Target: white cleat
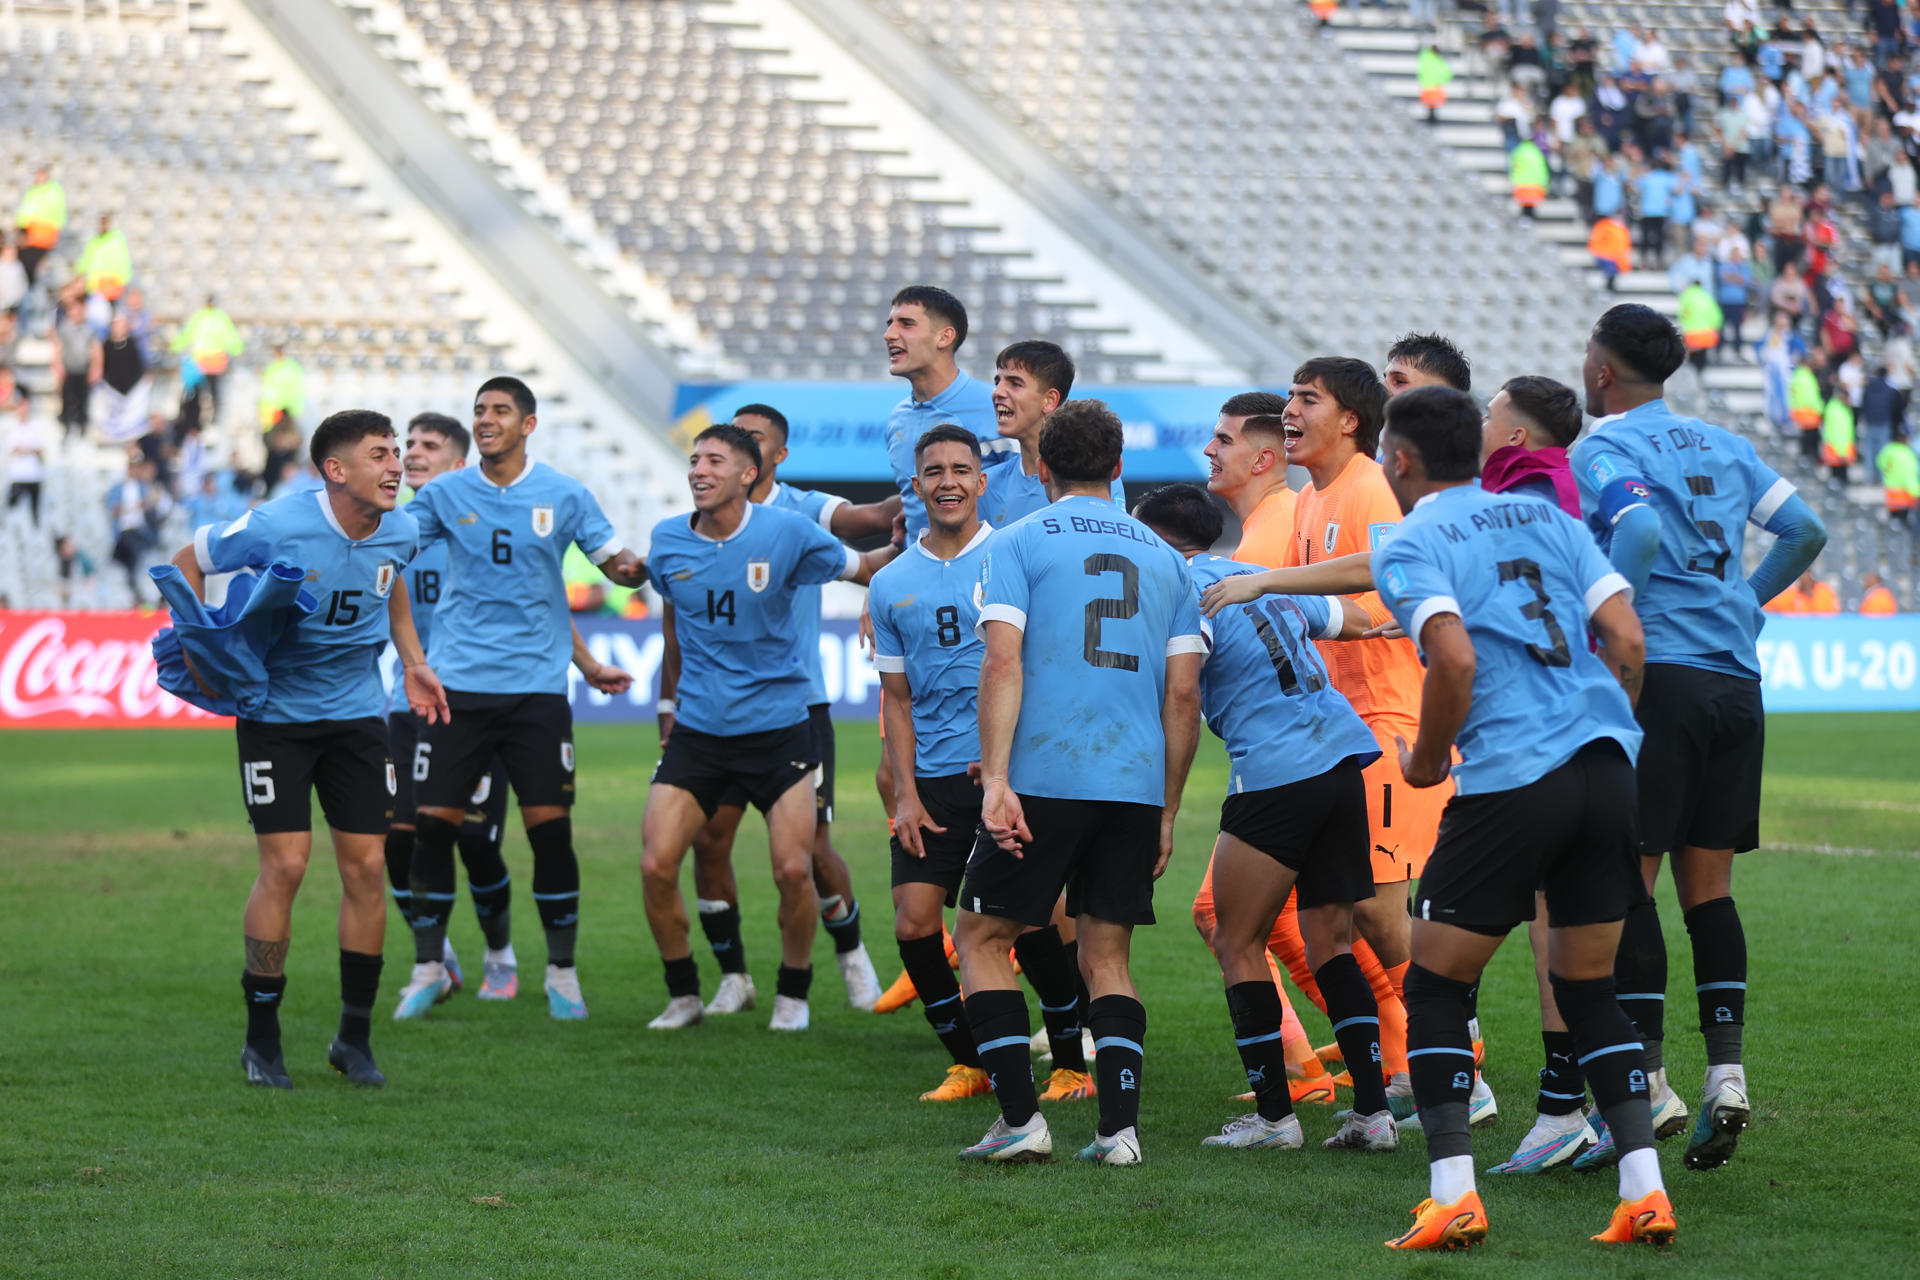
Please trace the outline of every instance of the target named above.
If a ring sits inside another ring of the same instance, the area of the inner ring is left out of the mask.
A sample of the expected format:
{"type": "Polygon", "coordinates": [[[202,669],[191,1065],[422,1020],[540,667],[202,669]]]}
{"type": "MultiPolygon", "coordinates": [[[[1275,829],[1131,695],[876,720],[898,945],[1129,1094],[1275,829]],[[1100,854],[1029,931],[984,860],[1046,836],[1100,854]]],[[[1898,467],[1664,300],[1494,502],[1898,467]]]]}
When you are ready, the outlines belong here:
{"type": "Polygon", "coordinates": [[[1499,1115],[1497,1102],[1483,1075],[1476,1073],[1469,1099],[1469,1127],[1483,1127],[1495,1124],[1499,1115]]]}
{"type": "Polygon", "coordinates": [[[807,1000],[776,994],[772,1017],[768,1025],[770,1030],[795,1032],[807,1030],[810,1024],[810,1008],[807,1000]]]}
{"type": "Polygon", "coordinates": [[[870,1013],[884,992],[874,966],[864,944],[850,951],[836,955],[836,960],[846,986],[849,1004],[856,1009],[870,1013]]]}
{"type": "Polygon", "coordinates": [[[394,1020],[408,1020],[422,1018],[452,989],[452,981],[442,962],[415,963],[408,984],[402,989],[394,1015],[394,1020]]]}
{"type": "Polygon", "coordinates": [[[1203,1146],[1243,1149],[1250,1148],[1301,1149],[1305,1140],[1298,1115],[1290,1114],[1279,1121],[1268,1121],[1256,1112],[1238,1117],[1226,1123],[1219,1134],[1210,1135],[1202,1139],[1203,1146]]]}
{"type": "Polygon", "coordinates": [[[584,1020],[589,1016],[580,988],[577,968],[572,966],[562,967],[550,964],[546,968],[545,992],[548,998],[550,1016],[557,1020],[584,1020]]]}
{"type": "Polygon", "coordinates": [[[1324,1148],[1373,1151],[1394,1151],[1398,1148],[1399,1132],[1391,1111],[1383,1111],[1364,1116],[1348,1112],[1339,1130],[1323,1142],[1324,1148]]]}
{"type": "Polygon", "coordinates": [[[672,997],[663,1012],[649,1022],[648,1027],[653,1030],[679,1029],[698,1024],[702,1021],[705,1011],[698,995],[672,997]]]}
{"type": "Polygon", "coordinates": [[[1665,1068],[1650,1073],[1648,1079],[1653,1128],[1656,1139],[1668,1139],[1685,1131],[1691,1114],[1686,1104],[1667,1082],[1665,1068]]]}
{"type": "Polygon", "coordinates": [[[960,1159],[999,1163],[1030,1163],[1050,1160],[1052,1155],[1051,1135],[1044,1117],[1038,1111],[1026,1124],[1017,1128],[1008,1125],[1004,1116],[997,1116],[982,1139],[958,1153],[960,1159]]]}
{"type": "Polygon", "coordinates": [[[1136,1127],[1130,1126],[1111,1136],[1102,1136],[1097,1133],[1090,1144],[1077,1153],[1077,1160],[1108,1165],[1139,1165],[1143,1159],[1136,1127]]]}
{"type": "Polygon", "coordinates": [[[1598,1145],[1598,1138],[1580,1111],[1563,1116],[1538,1115],[1534,1124],[1511,1157],[1487,1170],[1491,1174],[1539,1174],[1571,1163],[1587,1150],[1598,1145]]]}
{"type": "Polygon", "coordinates": [[[750,975],[739,973],[727,973],[722,975],[715,997],[705,1006],[704,1013],[710,1016],[730,1014],[756,1008],[756,990],[750,975]]]}

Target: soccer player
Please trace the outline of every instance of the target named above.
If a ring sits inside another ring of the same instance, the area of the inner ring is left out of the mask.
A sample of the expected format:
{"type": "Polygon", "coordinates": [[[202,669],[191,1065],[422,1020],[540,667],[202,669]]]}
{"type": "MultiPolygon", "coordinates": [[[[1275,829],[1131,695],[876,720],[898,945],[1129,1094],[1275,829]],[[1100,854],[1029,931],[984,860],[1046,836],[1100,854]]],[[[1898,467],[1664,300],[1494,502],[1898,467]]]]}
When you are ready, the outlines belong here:
{"type": "MultiPolygon", "coordinates": [[[[1791,484],[1760,461],[1750,443],[1728,431],[1673,412],[1663,399],[1663,384],[1686,360],[1685,342],[1669,320],[1642,304],[1621,304],[1603,314],[1590,336],[1583,370],[1587,411],[1602,419],[1571,453],[1590,527],[1636,592],[1647,624],[1647,677],[1638,717],[1647,737],[1639,768],[1639,848],[1649,890],[1665,855],[1672,854],[1675,887],[1693,946],[1696,998],[1708,1061],[1704,1098],[1685,1156],[1689,1168],[1711,1169],[1727,1162],[1752,1114],[1741,1055],[1748,967],[1744,934],[1730,888],[1734,856],[1757,846],[1765,719],[1756,646],[1764,605],[1805,571],[1825,544],[1825,529],[1791,484]],[[1777,540],[1751,577],[1742,568],[1747,523],[1776,534],[1777,540]]],[[[1651,898],[1629,914],[1620,947],[1621,1001],[1640,1030],[1663,1126],[1683,1124],[1686,1112],[1671,1105],[1662,1059],[1667,954],[1651,898]]]]}
{"type": "MultiPolygon", "coordinates": [[[[824,925],[835,946],[836,960],[854,1007],[869,1011],[881,993],[876,972],[861,939],[860,912],[847,865],[831,842],[835,769],[835,733],[822,667],[819,643],[823,596],[819,585],[804,585],[795,592],[795,622],[809,681],[808,716],[823,758],[816,788],[816,822],[812,850],[812,870],[824,925]]],[[[754,1007],[756,993],[746,965],[731,859],[734,837],[748,800],[738,791],[722,797],[714,816],[694,842],[696,903],[702,929],[723,972],[719,988],[703,1013],[723,1015],[754,1007]]],[[[748,496],[751,501],[796,511],[844,540],[888,534],[901,505],[898,497],[859,506],[835,495],[797,488],[778,481],[778,466],[788,458],[789,422],[776,407],[752,403],[736,410],[731,423],[754,437],[764,465],[748,496]]],[[[670,605],[664,611],[663,628],[670,636],[674,661],[661,663],[661,710],[663,735],[670,736],[676,708],[678,644],[670,605]]]]}
{"type": "Polygon", "coordinates": [[[1185,560],[1107,497],[1121,470],[1122,424],[1102,402],[1069,401],[1049,415],[1040,435],[1041,476],[1055,502],[996,535],[982,569],[980,723],[984,829],[962,883],[956,928],[967,1014],[1000,1104],[1001,1116],[963,1158],[1013,1162],[1050,1158],[1053,1140],[1038,1107],[1028,1059],[1030,1024],[1007,951],[1025,928],[1047,924],[1063,887],[1077,926],[1079,962],[1092,996],[1088,1020],[1095,1040],[1101,1122],[1081,1158],[1111,1164],[1139,1163],[1138,1106],[1146,1016],[1127,971],[1131,931],[1153,921],[1152,890],[1171,853],[1173,821],[1198,737],[1201,630],[1185,560]]]}
{"type": "Polygon", "coordinates": [[[766,817],[775,883],[779,890],[782,951],[771,1029],[806,1030],[816,905],[810,857],[816,818],[813,779],[822,757],[808,715],[809,684],[793,597],[800,587],[842,579],[864,585],[897,551],[891,545],[863,555],[850,550],[815,520],[778,506],[748,501],[761,464],[759,445],[747,431],[728,424],[710,427],[695,438],[688,471],[695,513],[662,520],[654,529],[650,553],[655,582],[673,606],[680,657],[676,720],[652,779],[644,820],[642,870],[648,921],[664,961],[669,1003],[650,1027],[669,1030],[700,1022],[704,1012],[678,878],[685,855],[724,797],[736,789],[766,817]]]}
{"type": "Polygon", "coordinates": [[[1471,390],[1471,363],[1451,340],[1441,335],[1410,332],[1400,338],[1389,348],[1383,378],[1389,398],[1411,388],[1424,385],[1447,386],[1464,392],[1471,390]]]}
{"type": "Polygon", "coordinates": [[[1641,1049],[1615,996],[1614,957],[1626,911],[1645,893],[1635,868],[1633,757],[1641,742],[1631,703],[1642,687],[1643,636],[1628,586],[1577,522],[1544,502],[1488,494],[1475,484],[1482,436],[1481,415],[1469,394],[1429,386],[1403,392],[1387,407],[1385,476],[1406,518],[1394,537],[1374,553],[1382,597],[1426,659],[1418,735],[1394,743],[1405,785],[1428,790],[1452,774],[1457,787],[1420,884],[1406,987],[1414,1089],[1428,1148],[1430,1190],[1411,1229],[1387,1244],[1410,1250],[1465,1248],[1485,1240],[1489,1222],[1475,1187],[1468,1121],[1474,1073],[1467,996],[1507,932],[1534,912],[1536,887],[1546,892],[1552,986],[1602,1113],[1620,1149],[1620,1199],[1600,1242],[1667,1244],[1675,1233],[1674,1215],[1660,1176],[1641,1049]],[[1582,642],[1586,627],[1598,638],[1595,652],[1582,642]]]}
{"type": "MultiPolygon", "coordinates": [[[[1207,1146],[1298,1149],[1305,1141],[1292,1105],[1282,1041],[1282,1005],[1268,969],[1267,947],[1275,922],[1296,890],[1307,951],[1353,1079],[1355,1106],[1326,1147],[1392,1151],[1399,1136],[1384,1094],[1377,1005],[1351,949],[1354,901],[1373,894],[1363,768],[1380,754],[1372,734],[1330,683],[1311,639],[1360,636],[1369,619],[1353,602],[1328,596],[1275,599],[1226,611],[1215,618],[1201,676],[1202,712],[1227,748],[1231,772],[1210,870],[1219,905],[1212,943],[1221,963],[1235,1038],[1258,1107],[1204,1140],[1207,1146]]],[[[1204,491],[1188,484],[1153,489],[1134,514],[1188,559],[1195,585],[1250,569],[1207,551],[1222,535],[1223,519],[1204,491]]]]}
{"type": "Polygon", "coordinates": [[[396,783],[380,718],[386,702],[376,664],[390,638],[400,653],[409,705],[430,721],[447,713],[446,695],[422,655],[405,590],[393,588],[419,546],[415,520],[395,511],[402,471],[400,449],[385,415],[357,410],[332,414],[315,429],[309,453],[326,487],[267,502],[228,523],[203,526],[172,560],[197,595],[205,596],[206,575],[265,569],[276,562],[302,569],[318,607],[298,620],[264,656],[269,697],[259,718],[238,720],[236,732],[244,799],[258,846],[259,872],[246,905],[244,928],[246,963],[241,982],[249,1019],[242,1064],[249,1084],[291,1089],[282,1051],[279,1022],[293,903],[311,855],[311,797],[317,788],[333,841],[343,892],[339,918],[341,1021],[328,1053],[329,1065],[357,1085],[384,1085],[370,1047],[371,1010],[378,994],[385,920],[383,848],[396,783]]]}
{"type": "MultiPolygon", "coordinates": [[[[646,567],[621,541],[584,484],[528,457],[527,441],[538,426],[535,396],[521,380],[503,375],[485,381],[475,394],[473,430],[481,464],[446,473],[420,489],[407,509],[419,523],[423,543],[445,541],[448,558],[430,654],[449,689],[450,721],[423,727],[413,769],[417,810],[411,886],[416,962],[395,1014],[397,1020],[424,1016],[452,982],[442,961],[455,883],[453,853],[467,800],[497,754],[511,778],[533,857],[533,894],[547,941],[546,993],[551,1016],[566,1021],[587,1017],[575,964],[580,882],[569,814],[575,795],[571,710],[567,698],[567,668],[576,651],[561,564],[569,543],[578,545],[612,581],[635,588],[646,580],[646,567]]],[[[596,687],[615,693],[628,684],[626,673],[613,669],[596,687]]]]}

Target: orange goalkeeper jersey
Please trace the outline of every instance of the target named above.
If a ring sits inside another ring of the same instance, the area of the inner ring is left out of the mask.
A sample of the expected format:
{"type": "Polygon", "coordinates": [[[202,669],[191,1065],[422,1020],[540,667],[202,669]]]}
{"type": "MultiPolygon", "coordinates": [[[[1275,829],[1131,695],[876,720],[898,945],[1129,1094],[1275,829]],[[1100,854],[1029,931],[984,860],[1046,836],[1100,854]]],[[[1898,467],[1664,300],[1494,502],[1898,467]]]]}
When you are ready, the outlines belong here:
{"type": "Polygon", "coordinates": [[[1296,497],[1292,490],[1283,485],[1263,497],[1243,523],[1242,537],[1231,558],[1236,561],[1271,568],[1286,565],[1293,533],[1296,497]]]}

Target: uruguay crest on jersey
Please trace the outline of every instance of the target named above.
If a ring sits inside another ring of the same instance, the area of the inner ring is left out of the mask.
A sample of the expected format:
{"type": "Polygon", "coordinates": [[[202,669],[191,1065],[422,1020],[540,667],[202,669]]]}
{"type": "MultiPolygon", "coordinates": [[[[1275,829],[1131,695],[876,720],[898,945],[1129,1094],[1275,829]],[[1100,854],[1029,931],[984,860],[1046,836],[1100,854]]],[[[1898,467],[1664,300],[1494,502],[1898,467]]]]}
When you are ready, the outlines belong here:
{"type": "Polygon", "coordinates": [[[550,505],[536,505],[531,508],[531,526],[534,534],[542,538],[550,536],[554,528],[554,507],[550,505]]]}
{"type": "Polygon", "coordinates": [[[1338,538],[1339,526],[1338,522],[1329,522],[1325,529],[1323,544],[1323,551],[1329,555],[1333,552],[1338,538]]]}
{"type": "Polygon", "coordinates": [[[771,575],[771,561],[764,559],[752,559],[747,562],[747,584],[750,590],[756,593],[762,592],[770,585],[771,575]]]}
{"type": "Polygon", "coordinates": [[[397,575],[398,566],[393,560],[382,561],[377,567],[374,585],[375,594],[383,599],[388,597],[397,575]]]}

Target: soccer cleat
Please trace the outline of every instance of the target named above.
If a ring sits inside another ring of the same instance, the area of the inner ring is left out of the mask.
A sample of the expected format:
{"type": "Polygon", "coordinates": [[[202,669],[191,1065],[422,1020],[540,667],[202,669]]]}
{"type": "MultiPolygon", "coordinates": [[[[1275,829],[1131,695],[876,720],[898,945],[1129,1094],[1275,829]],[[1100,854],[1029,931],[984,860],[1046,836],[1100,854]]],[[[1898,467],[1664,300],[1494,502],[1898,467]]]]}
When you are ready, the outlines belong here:
{"type": "Polygon", "coordinates": [[[1736,1149],[1739,1134],[1751,1124],[1751,1107],[1743,1089],[1733,1081],[1726,1081],[1705,1100],[1684,1155],[1684,1162],[1689,1169],[1701,1171],[1718,1168],[1726,1164],[1736,1149]]]}
{"type": "Polygon", "coordinates": [[[1685,1103],[1667,1083],[1664,1069],[1649,1073],[1650,1098],[1653,1114],[1653,1126],[1656,1139],[1665,1140],[1685,1131],[1690,1113],[1685,1103]]]}
{"type": "Polygon", "coordinates": [[[1485,1039],[1475,1036],[1471,1042],[1476,1072],[1483,1066],[1485,1055],[1485,1039]]]}
{"type": "MultiPolygon", "coordinates": [[[[1337,1099],[1336,1087],[1341,1078],[1328,1074],[1323,1074],[1309,1079],[1289,1078],[1288,1082],[1291,1101],[1296,1104],[1332,1105],[1337,1099]]],[[[1257,1100],[1256,1093],[1250,1091],[1234,1095],[1231,1100],[1239,1102],[1253,1102],[1257,1100]]]]}
{"type": "MultiPolygon", "coordinates": [[[[1054,1060],[1047,1032],[1043,1029],[1034,1033],[1030,1038],[1029,1045],[1030,1053],[1037,1054],[1040,1062],[1049,1064],[1054,1060]]],[[[1090,1029],[1083,1027],[1081,1032],[1084,1061],[1092,1063],[1096,1055],[1094,1038],[1090,1029]]]]}
{"type": "Polygon", "coordinates": [[[989,1074],[982,1068],[955,1063],[947,1069],[946,1077],[940,1085],[919,1095],[922,1102],[941,1102],[958,1101],[973,1097],[989,1094],[993,1091],[989,1074]]]}
{"type": "Polygon", "coordinates": [[[1677,1227],[1671,1204],[1665,1190],[1655,1190],[1632,1202],[1623,1200],[1618,1203],[1606,1229],[1590,1238],[1596,1242],[1611,1243],[1645,1243],[1663,1248],[1671,1244],[1676,1234],[1677,1227]]]}
{"type": "Polygon", "coordinates": [[[997,1163],[1029,1163],[1051,1160],[1052,1144],[1050,1132],[1043,1116],[1037,1112],[1026,1124],[1017,1128],[1008,1125],[1004,1116],[997,1116],[982,1139],[958,1153],[961,1159],[997,1163]]]}
{"type": "Polygon", "coordinates": [[[285,1068],[282,1055],[278,1053],[269,1058],[250,1044],[243,1048],[241,1063],[246,1074],[246,1082],[250,1085],[281,1089],[293,1089],[293,1084],[285,1068]]]}
{"type": "Polygon", "coordinates": [[[705,1011],[697,994],[672,997],[663,1012],[649,1022],[648,1027],[653,1030],[681,1029],[701,1022],[705,1011]]]}
{"type": "Polygon", "coordinates": [[[877,973],[863,944],[847,952],[838,954],[836,960],[847,989],[848,1001],[851,1006],[862,1011],[873,1011],[882,993],[877,973]]]}
{"type": "Polygon", "coordinates": [[[1107,1165],[1137,1165],[1142,1163],[1142,1155],[1136,1128],[1130,1126],[1111,1136],[1096,1135],[1090,1144],[1078,1152],[1076,1158],[1082,1161],[1107,1165]]]}
{"type": "Polygon", "coordinates": [[[577,970],[574,966],[561,967],[549,964],[546,971],[545,989],[548,999],[550,1016],[557,1020],[584,1020],[589,1016],[580,989],[577,970]]]}
{"type": "Polygon", "coordinates": [[[328,1063],[332,1070],[343,1076],[352,1084],[370,1087],[382,1087],[386,1082],[386,1077],[377,1069],[370,1049],[354,1045],[336,1037],[331,1043],[328,1054],[328,1063]]]}
{"type": "Polygon", "coordinates": [[[1097,1089],[1093,1078],[1090,1073],[1057,1067],[1051,1073],[1037,1100],[1043,1102],[1055,1102],[1081,1100],[1097,1097],[1097,1089]]]}
{"type": "Polygon", "coordinates": [[[393,1016],[396,1021],[423,1018],[451,989],[451,981],[442,962],[427,962],[414,964],[408,984],[402,990],[393,1016]]]}
{"type": "Polygon", "coordinates": [[[451,984],[447,992],[439,998],[443,1001],[450,998],[452,994],[464,989],[464,975],[457,955],[449,939],[443,939],[443,953],[442,960],[451,984]]]}
{"type": "Polygon", "coordinates": [[[1491,1174],[1538,1174],[1571,1162],[1597,1143],[1598,1139],[1583,1117],[1576,1113],[1570,1118],[1539,1116],[1511,1158],[1487,1170],[1491,1174]],[[1564,1127],[1567,1118],[1578,1122],[1576,1127],[1564,1127]]]}
{"type": "Polygon", "coordinates": [[[877,1014],[892,1013],[914,1002],[918,997],[917,989],[910,975],[903,971],[874,1004],[872,1011],[877,1014]]]}
{"type": "Polygon", "coordinates": [[[1394,1151],[1398,1148],[1399,1132],[1390,1110],[1363,1116],[1347,1112],[1339,1130],[1323,1142],[1324,1148],[1372,1151],[1394,1151]]]}
{"type": "Polygon", "coordinates": [[[756,990],[751,976],[743,973],[728,973],[722,975],[715,997],[706,1006],[704,1012],[709,1015],[725,1015],[756,1008],[756,990]]]}
{"type": "Polygon", "coordinates": [[[1620,1154],[1609,1129],[1599,1114],[1596,1112],[1588,1117],[1589,1125],[1596,1139],[1595,1143],[1571,1162],[1571,1168],[1580,1172],[1588,1172],[1613,1166],[1618,1163],[1620,1154]]]}
{"type": "Polygon", "coordinates": [[[519,990],[517,965],[494,960],[490,955],[483,963],[483,981],[476,998],[485,1001],[507,1001],[516,998],[519,990]]]}
{"type": "Polygon", "coordinates": [[[1297,1150],[1303,1146],[1304,1136],[1298,1116],[1291,1114],[1277,1121],[1269,1121],[1255,1112],[1238,1117],[1226,1123],[1220,1133],[1202,1138],[1202,1146],[1243,1149],[1262,1148],[1297,1150]]]}
{"type": "Polygon", "coordinates": [[[1333,1070],[1344,1066],[1344,1052],[1336,1041],[1335,1043],[1314,1047],[1313,1052],[1327,1069],[1333,1070]]]}
{"type": "Polygon", "coordinates": [[[1415,1226],[1403,1236],[1385,1242],[1387,1247],[1400,1250],[1464,1250],[1484,1242],[1488,1229],[1487,1216],[1477,1192],[1471,1191],[1458,1200],[1446,1205],[1438,1205],[1430,1198],[1424,1200],[1412,1211],[1416,1219],[1415,1226]]]}
{"type": "Polygon", "coordinates": [[[1417,1115],[1417,1107],[1408,1073],[1394,1073],[1384,1083],[1389,1109],[1397,1122],[1417,1115]]]}
{"type": "Polygon", "coordinates": [[[1498,1105],[1491,1088],[1480,1074],[1476,1073],[1469,1100],[1469,1127],[1485,1127],[1495,1125],[1498,1117],[1498,1105]]]}
{"type": "Polygon", "coordinates": [[[806,1031],[810,1024],[810,1008],[807,1000],[776,994],[772,1016],[768,1025],[771,1031],[806,1031]]]}

